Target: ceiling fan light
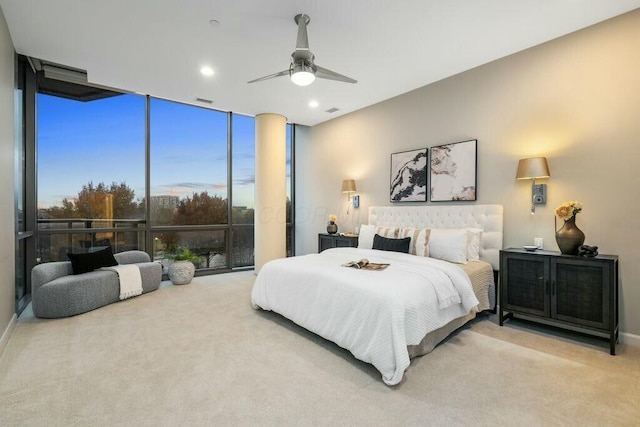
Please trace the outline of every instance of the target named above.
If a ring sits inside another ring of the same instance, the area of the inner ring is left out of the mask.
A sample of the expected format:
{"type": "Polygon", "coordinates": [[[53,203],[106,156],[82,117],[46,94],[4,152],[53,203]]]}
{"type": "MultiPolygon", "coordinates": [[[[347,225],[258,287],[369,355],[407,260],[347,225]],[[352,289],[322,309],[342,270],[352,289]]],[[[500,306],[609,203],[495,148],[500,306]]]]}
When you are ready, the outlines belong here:
{"type": "Polygon", "coordinates": [[[313,73],[306,71],[298,71],[291,76],[291,79],[293,83],[299,86],[305,86],[309,85],[315,80],[315,76],[313,73]]]}
{"type": "Polygon", "coordinates": [[[315,73],[313,67],[309,66],[304,63],[293,64],[293,67],[291,75],[291,79],[293,83],[299,86],[306,86],[312,83],[315,79],[315,73]]]}

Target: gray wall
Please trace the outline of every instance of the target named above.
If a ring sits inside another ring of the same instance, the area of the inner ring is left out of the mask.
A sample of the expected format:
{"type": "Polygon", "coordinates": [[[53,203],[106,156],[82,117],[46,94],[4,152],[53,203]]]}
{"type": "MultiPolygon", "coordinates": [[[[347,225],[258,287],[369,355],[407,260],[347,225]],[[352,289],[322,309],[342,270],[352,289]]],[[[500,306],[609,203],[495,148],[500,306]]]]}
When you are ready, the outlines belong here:
{"type": "Polygon", "coordinates": [[[608,21],[482,66],[300,132],[296,147],[297,254],[317,251],[317,234],[325,229],[328,213],[339,215],[340,231],[350,231],[367,222],[367,207],[374,205],[388,205],[390,153],[478,138],[478,203],[504,204],[504,247],[532,244],[534,237],[543,237],[545,249],[558,250],[554,238],[554,208],[566,200],[580,200],[585,208],[578,216],[577,224],[586,233],[586,243],[599,246],[601,253],[620,255],[622,331],[640,336],[640,286],[636,283],[640,274],[640,250],[637,220],[640,216],[639,180],[640,174],[640,77],[640,9],[608,21]],[[529,214],[530,181],[515,181],[518,159],[533,156],[547,156],[552,177],[541,182],[548,183],[548,202],[533,216],[529,214]],[[362,207],[346,215],[346,196],[339,192],[342,179],[356,179],[362,207]]]}
{"type": "Polygon", "coordinates": [[[15,312],[15,252],[14,239],[15,233],[14,216],[14,133],[13,129],[14,123],[14,49],[4,17],[0,8],[0,183],[0,243],[0,304],[0,336],[3,334],[15,312]]]}

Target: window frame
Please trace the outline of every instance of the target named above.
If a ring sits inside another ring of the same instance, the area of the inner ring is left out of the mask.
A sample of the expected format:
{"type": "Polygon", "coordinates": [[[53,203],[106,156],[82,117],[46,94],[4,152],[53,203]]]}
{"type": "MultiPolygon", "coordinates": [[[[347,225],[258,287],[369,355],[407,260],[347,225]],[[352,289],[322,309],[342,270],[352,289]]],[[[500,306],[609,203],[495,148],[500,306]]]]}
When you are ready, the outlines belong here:
{"type": "MultiPolygon", "coordinates": [[[[34,65],[35,60],[16,54],[16,78],[15,87],[18,88],[20,66],[25,71],[25,89],[23,95],[23,133],[24,165],[22,171],[22,183],[15,181],[14,186],[16,192],[22,187],[24,223],[24,231],[19,229],[17,192],[14,209],[16,217],[16,269],[20,258],[24,259],[23,273],[28,272],[41,260],[37,259],[37,243],[41,236],[61,234],[77,234],[103,232],[124,232],[139,233],[142,250],[146,252],[153,258],[154,254],[153,239],[154,233],[166,231],[204,231],[225,230],[226,268],[204,268],[196,270],[196,276],[254,269],[254,265],[233,267],[233,232],[239,229],[255,228],[255,224],[233,223],[233,119],[237,114],[255,119],[255,116],[240,114],[182,102],[177,102],[194,108],[202,108],[226,114],[227,118],[227,224],[184,226],[152,226],[151,221],[151,138],[150,130],[151,120],[150,104],[152,98],[172,102],[176,101],[145,95],[144,118],[144,180],[145,184],[144,197],[144,220],[139,226],[127,227],[108,227],[91,229],[77,228],[67,230],[55,229],[42,229],[38,228],[37,189],[37,116],[38,76],[34,65]],[[24,239],[24,256],[19,257],[20,243],[24,239]]],[[[290,201],[291,205],[290,221],[286,222],[286,230],[289,235],[290,255],[295,255],[295,156],[296,124],[287,123],[287,130],[291,136],[291,169],[290,173],[291,187],[290,201]]],[[[30,286],[27,282],[26,291],[26,303],[16,301],[16,312],[21,312],[30,300],[30,286]]],[[[124,94],[132,94],[129,91],[103,87],[87,84],[87,86],[124,94]]],[[[18,283],[18,271],[16,271],[16,283],[18,283]]],[[[28,281],[30,274],[24,274],[28,281]]]]}

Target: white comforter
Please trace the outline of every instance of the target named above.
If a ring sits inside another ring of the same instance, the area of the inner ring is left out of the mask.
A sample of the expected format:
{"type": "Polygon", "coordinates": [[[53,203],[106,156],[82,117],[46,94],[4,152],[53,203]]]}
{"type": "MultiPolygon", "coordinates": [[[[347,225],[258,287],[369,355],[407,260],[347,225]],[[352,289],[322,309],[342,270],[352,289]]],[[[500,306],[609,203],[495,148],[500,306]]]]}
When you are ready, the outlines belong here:
{"type": "Polygon", "coordinates": [[[353,248],[333,248],[320,253],[271,261],[263,266],[256,279],[252,292],[253,307],[276,312],[305,328],[349,350],[356,358],[374,365],[382,374],[383,381],[390,386],[399,383],[410,362],[407,345],[418,345],[426,334],[475,309],[478,304],[468,277],[458,266],[440,260],[399,253],[353,248]],[[373,271],[340,266],[349,261],[357,261],[366,257],[370,262],[391,263],[387,270],[373,271]]]}

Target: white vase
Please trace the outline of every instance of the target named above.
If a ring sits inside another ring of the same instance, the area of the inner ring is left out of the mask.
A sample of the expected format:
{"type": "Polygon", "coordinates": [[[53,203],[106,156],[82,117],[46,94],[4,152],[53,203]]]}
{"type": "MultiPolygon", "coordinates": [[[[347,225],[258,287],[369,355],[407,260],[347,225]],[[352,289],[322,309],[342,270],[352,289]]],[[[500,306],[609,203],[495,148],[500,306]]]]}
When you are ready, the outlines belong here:
{"type": "Polygon", "coordinates": [[[181,260],[179,261],[175,261],[169,266],[168,270],[168,274],[169,278],[174,285],[181,285],[190,283],[195,273],[195,267],[193,263],[189,261],[181,260]]]}

